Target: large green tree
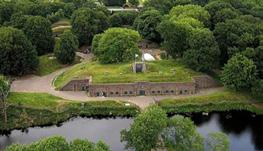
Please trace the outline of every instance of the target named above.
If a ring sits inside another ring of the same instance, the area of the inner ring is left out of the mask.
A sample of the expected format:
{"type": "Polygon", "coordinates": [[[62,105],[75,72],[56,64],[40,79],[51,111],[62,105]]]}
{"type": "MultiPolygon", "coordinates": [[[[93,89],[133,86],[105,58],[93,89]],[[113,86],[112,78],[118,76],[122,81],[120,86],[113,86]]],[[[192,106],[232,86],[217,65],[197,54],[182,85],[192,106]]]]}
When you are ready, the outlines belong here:
{"type": "Polygon", "coordinates": [[[215,28],[214,33],[215,36],[220,48],[221,52],[221,64],[226,63],[227,60],[233,55],[241,51],[246,49],[248,47],[252,47],[252,48],[256,47],[257,39],[256,30],[256,26],[250,23],[244,21],[240,19],[234,19],[232,20],[227,20],[226,22],[218,23],[215,28]]]}
{"type": "Polygon", "coordinates": [[[191,68],[197,71],[209,71],[218,66],[219,64],[220,51],[218,47],[218,45],[214,37],[212,32],[208,29],[197,29],[192,32],[192,33],[188,40],[189,45],[189,49],[188,50],[184,52],[183,59],[186,64],[191,68]]]}
{"type": "Polygon", "coordinates": [[[87,44],[91,44],[93,36],[96,34],[101,32],[105,30],[109,25],[108,17],[106,16],[104,12],[100,11],[95,11],[91,9],[87,8],[80,8],[73,13],[72,18],[72,30],[74,34],[78,37],[79,43],[80,45],[87,44]]]}
{"type": "Polygon", "coordinates": [[[138,43],[140,39],[140,36],[138,32],[130,29],[122,28],[111,28],[107,30],[106,30],[101,37],[98,37],[99,39],[97,50],[93,50],[101,63],[116,63],[127,62],[133,59],[135,54],[139,53],[138,43]]]}
{"type": "Polygon", "coordinates": [[[148,0],[144,2],[144,7],[147,8],[154,8],[159,11],[163,14],[168,13],[173,6],[173,0],[148,0]]]}
{"type": "Polygon", "coordinates": [[[0,69],[0,73],[6,74],[17,75],[25,74],[26,73],[31,72],[37,67],[38,63],[37,53],[31,43],[27,38],[22,31],[14,28],[8,27],[3,27],[1,28],[0,29],[0,65],[1,63],[0,69]]]}
{"type": "Polygon", "coordinates": [[[158,31],[157,32],[157,27],[160,23],[162,19],[162,16],[160,12],[156,10],[152,9],[152,10],[145,11],[140,14],[135,20],[133,25],[136,30],[146,39],[151,40],[156,42],[160,42],[161,41],[161,37],[158,31]]]}
{"type": "Polygon", "coordinates": [[[8,107],[7,102],[7,98],[9,94],[10,90],[10,84],[9,80],[7,80],[4,76],[0,75],[0,109],[2,110],[3,118],[6,125],[7,121],[7,109],[8,107]]]}
{"type": "Polygon", "coordinates": [[[224,67],[223,70],[221,77],[221,80],[225,86],[231,88],[235,90],[249,89],[256,79],[256,67],[253,61],[244,56],[240,54],[236,54],[236,55],[232,57],[224,67]]]}
{"type": "Polygon", "coordinates": [[[177,6],[172,8],[169,14],[170,17],[175,18],[180,18],[178,19],[189,17],[196,19],[200,21],[205,24],[208,24],[210,19],[210,15],[208,11],[207,11],[202,7],[198,5],[187,5],[181,6],[183,5],[179,5],[177,6]]]}
{"type": "Polygon", "coordinates": [[[199,21],[193,18],[187,17],[188,18],[174,19],[165,19],[161,22],[157,28],[157,31],[161,34],[162,40],[163,38],[162,46],[167,53],[169,55],[173,58],[181,57],[185,51],[189,48],[189,45],[187,40],[191,34],[191,32],[195,29],[199,28],[203,28],[203,24],[199,21]]]}
{"type": "Polygon", "coordinates": [[[129,148],[133,148],[137,151],[150,151],[157,148],[160,141],[160,135],[162,131],[167,125],[167,119],[168,121],[166,114],[160,107],[156,106],[152,106],[148,108],[134,119],[134,123],[131,126],[130,130],[125,130],[121,132],[122,136],[122,141],[127,141],[126,147],[129,148]]]}
{"type": "Polygon", "coordinates": [[[76,51],[78,48],[78,40],[76,36],[70,31],[65,31],[56,42],[55,48],[54,53],[55,51],[55,55],[59,62],[61,62],[63,64],[69,64],[73,63],[75,59],[75,55],[76,51]]]}
{"type": "Polygon", "coordinates": [[[196,151],[203,151],[204,149],[204,140],[202,136],[197,132],[196,127],[191,119],[178,115],[177,115],[169,119],[167,128],[164,129],[162,133],[162,137],[166,143],[167,146],[171,147],[175,150],[186,151],[192,151],[193,149],[196,151]]]}
{"type": "Polygon", "coordinates": [[[51,26],[51,24],[49,20],[43,17],[37,16],[30,16],[32,17],[28,17],[28,18],[23,29],[28,38],[34,46],[35,46],[39,56],[53,51],[54,45],[54,40],[52,31],[51,26]]]}
{"type": "Polygon", "coordinates": [[[14,12],[14,8],[13,3],[5,1],[0,1],[0,25],[4,23],[4,22],[8,22],[9,21],[11,17],[14,12]]]}

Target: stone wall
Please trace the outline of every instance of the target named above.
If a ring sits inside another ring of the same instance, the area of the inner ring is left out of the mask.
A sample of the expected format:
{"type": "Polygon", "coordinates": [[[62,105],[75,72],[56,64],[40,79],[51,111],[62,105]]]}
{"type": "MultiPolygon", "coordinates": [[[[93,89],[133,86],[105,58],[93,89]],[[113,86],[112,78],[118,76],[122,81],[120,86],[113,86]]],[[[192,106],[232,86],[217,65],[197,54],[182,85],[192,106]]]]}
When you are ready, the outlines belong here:
{"type": "Polygon", "coordinates": [[[180,83],[170,82],[164,83],[144,82],[139,82],[137,83],[130,83],[110,84],[91,84],[89,88],[89,95],[92,97],[102,96],[109,97],[131,96],[138,96],[143,95],[147,96],[154,95],[171,95],[190,94],[194,94],[196,91],[195,83],[194,82],[184,83],[180,83]]]}
{"type": "Polygon", "coordinates": [[[88,78],[86,79],[77,79],[73,80],[68,83],[62,88],[61,87],[61,91],[87,91],[89,87],[89,80],[88,78]]]}
{"type": "Polygon", "coordinates": [[[198,89],[202,89],[216,87],[220,86],[220,84],[211,77],[207,75],[203,75],[201,76],[197,76],[193,77],[194,80],[196,84],[197,88],[198,89]]]}
{"type": "Polygon", "coordinates": [[[92,78],[90,77],[86,79],[76,79],[71,81],[60,90],[65,91],[87,91],[89,95],[89,96],[93,97],[102,96],[109,97],[132,96],[138,96],[143,95],[147,96],[162,95],[175,95],[192,94],[196,93],[199,89],[210,88],[219,86],[219,85],[212,77],[204,75],[200,76],[193,77],[193,82],[148,82],[126,83],[122,83],[100,84],[92,84],[92,78]]]}

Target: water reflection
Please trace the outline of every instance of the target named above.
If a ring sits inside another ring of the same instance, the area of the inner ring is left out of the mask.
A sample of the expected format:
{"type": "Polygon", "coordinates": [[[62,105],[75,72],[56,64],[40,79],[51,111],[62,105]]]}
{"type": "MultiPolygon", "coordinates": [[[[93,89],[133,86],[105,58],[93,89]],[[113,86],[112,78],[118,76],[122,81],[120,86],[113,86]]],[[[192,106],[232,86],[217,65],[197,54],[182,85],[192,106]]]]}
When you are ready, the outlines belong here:
{"type": "MultiPolygon", "coordinates": [[[[56,135],[61,135],[67,138],[67,140],[72,140],[77,138],[86,139],[96,142],[100,140],[104,140],[110,146],[113,151],[124,151],[124,144],[120,142],[120,132],[121,130],[129,127],[133,120],[128,118],[115,118],[103,119],[81,118],[76,118],[69,121],[63,123],[58,126],[40,127],[30,128],[23,132],[19,130],[13,130],[9,136],[0,136],[0,150],[9,145],[15,143],[23,143],[27,144],[45,137],[56,135]]],[[[259,116],[253,117],[251,113],[245,112],[229,112],[227,113],[213,113],[206,116],[199,114],[191,114],[191,118],[195,123],[198,127],[198,131],[204,136],[211,132],[221,131],[227,133],[231,141],[231,151],[256,151],[263,150],[263,116],[259,116]]]]}

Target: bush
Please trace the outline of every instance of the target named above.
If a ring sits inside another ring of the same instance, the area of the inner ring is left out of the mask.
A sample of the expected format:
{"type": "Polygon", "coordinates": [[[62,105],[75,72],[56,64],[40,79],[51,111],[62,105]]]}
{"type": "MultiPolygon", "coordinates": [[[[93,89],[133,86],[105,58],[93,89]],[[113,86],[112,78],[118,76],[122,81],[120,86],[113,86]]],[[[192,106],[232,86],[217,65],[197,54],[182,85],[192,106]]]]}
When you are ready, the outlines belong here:
{"type": "Polygon", "coordinates": [[[250,89],[256,78],[256,67],[253,61],[244,56],[240,54],[236,54],[238,55],[233,56],[223,68],[223,71],[221,76],[221,80],[225,86],[226,86],[235,90],[250,89]]]}
{"type": "Polygon", "coordinates": [[[54,23],[64,18],[65,17],[64,12],[61,8],[59,11],[58,9],[58,11],[47,16],[47,19],[52,23],[54,23]]]}
{"type": "Polygon", "coordinates": [[[0,73],[7,74],[16,75],[20,75],[31,72],[37,68],[38,62],[37,53],[31,43],[27,38],[22,31],[14,28],[8,27],[3,27],[1,28],[0,29],[0,73]]]}
{"type": "Polygon", "coordinates": [[[58,39],[55,48],[55,55],[59,62],[61,62],[63,64],[70,64],[74,62],[75,58],[75,52],[78,48],[78,40],[76,36],[69,31],[65,31],[60,37],[60,39],[58,39]]]}
{"type": "Polygon", "coordinates": [[[216,132],[214,133],[209,133],[208,138],[207,136],[206,141],[207,149],[210,151],[229,151],[230,149],[230,143],[229,139],[227,135],[221,132],[216,132]]]}
{"type": "Polygon", "coordinates": [[[69,145],[68,144],[66,140],[65,139],[65,138],[59,136],[55,136],[55,137],[46,138],[39,141],[30,145],[28,148],[30,149],[28,150],[41,151],[70,151],[69,145]]]}

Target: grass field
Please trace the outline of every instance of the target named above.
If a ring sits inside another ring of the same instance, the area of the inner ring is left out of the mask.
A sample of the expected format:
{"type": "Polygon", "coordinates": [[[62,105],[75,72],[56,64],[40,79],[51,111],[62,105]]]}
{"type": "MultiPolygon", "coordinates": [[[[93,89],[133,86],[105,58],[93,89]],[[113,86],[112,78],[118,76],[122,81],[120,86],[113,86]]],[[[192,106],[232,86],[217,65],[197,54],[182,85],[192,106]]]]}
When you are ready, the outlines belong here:
{"type": "Polygon", "coordinates": [[[90,117],[116,117],[114,116],[123,117],[128,117],[137,115],[141,111],[136,105],[130,104],[130,106],[125,106],[126,102],[120,101],[114,101],[110,100],[104,101],[95,101],[83,102],[77,101],[67,100],[44,93],[11,93],[8,98],[8,103],[9,105],[7,111],[8,122],[4,124],[3,118],[0,118],[0,132],[5,131],[9,131],[14,129],[27,128],[32,126],[51,125],[60,123],[65,121],[73,117],[81,116],[90,117]]]}
{"type": "MultiPolygon", "coordinates": [[[[39,58],[39,65],[36,71],[36,74],[40,76],[43,76],[51,73],[57,70],[67,66],[68,65],[63,65],[59,63],[56,59],[56,58],[53,57],[53,54],[49,54],[41,56],[39,58]]],[[[78,57],[76,57],[75,62],[73,64],[79,63],[80,62],[80,58],[78,57]]]]}
{"type": "Polygon", "coordinates": [[[203,112],[219,111],[240,110],[246,110],[260,114],[263,114],[263,108],[257,105],[258,100],[254,100],[250,95],[242,93],[240,93],[226,89],[215,92],[211,94],[202,96],[192,96],[186,98],[176,99],[165,99],[159,102],[159,106],[160,106],[165,109],[168,113],[178,113],[203,112]]]}
{"type": "Polygon", "coordinates": [[[177,82],[187,82],[192,80],[192,76],[201,74],[202,73],[195,72],[187,68],[183,65],[178,62],[170,60],[164,60],[160,61],[148,62],[146,64],[147,68],[146,72],[142,73],[133,73],[132,68],[132,63],[118,64],[111,64],[103,65],[96,62],[84,62],[80,64],[76,65],[72,68],[61,74],[55,81],[55,87],[60,88],[62,87],[71,80],[75,78],[81,78],[89,76],[92,76],[93,83],[127,83],[143,81],[148,82],[166,82],[170,81],[177,82]]]}

